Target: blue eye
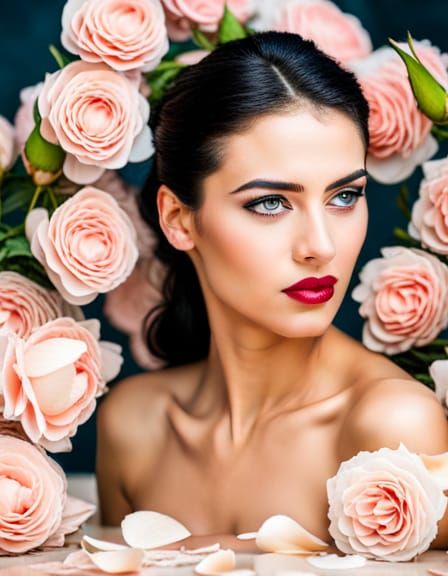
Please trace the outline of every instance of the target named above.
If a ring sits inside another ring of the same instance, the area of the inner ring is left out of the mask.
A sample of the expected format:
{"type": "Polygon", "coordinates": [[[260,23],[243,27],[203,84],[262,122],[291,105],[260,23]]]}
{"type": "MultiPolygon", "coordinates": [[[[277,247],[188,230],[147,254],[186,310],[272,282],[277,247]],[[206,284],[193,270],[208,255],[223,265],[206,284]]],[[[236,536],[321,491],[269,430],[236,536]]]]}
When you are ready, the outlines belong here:
{"type": "Polygon", "coordinates": [[[357,203],[358,197],[363,196],[362,188],[358,188],[354,189],[350,189],[342,191],[332,198],[336,198],[348,195],[352,198],[353,202],[349,202],[348,204],[344,204],[341,206],[346,207],[353,206],[357,203]]]}

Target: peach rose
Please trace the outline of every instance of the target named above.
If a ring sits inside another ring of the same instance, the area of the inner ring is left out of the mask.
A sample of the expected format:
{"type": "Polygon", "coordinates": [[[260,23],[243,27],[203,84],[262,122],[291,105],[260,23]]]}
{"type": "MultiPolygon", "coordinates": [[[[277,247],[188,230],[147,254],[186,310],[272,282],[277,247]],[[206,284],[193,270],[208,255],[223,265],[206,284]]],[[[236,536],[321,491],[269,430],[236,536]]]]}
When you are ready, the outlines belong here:
{"type": "MultiPolygon", "coordinates": [[[[432,123],[418,108],[407,75],[406,68],[398,55],[392,48],[382,47],[371,54],[368,58],[352,63],[352,68],[357,75],[370,108],[369,121],[370,144],[367,162],[367,168],[376,180],[387,184],[401,181],[411,175],[416,166],[426,161],[436,153],[438,148],[437,141],[430,134],[432,123]]],[[[441,56],[438,49],[423,41],[414,43],[416,50],[423,63],[428,67],[443,85],[448,86],[448,76],[444,61],[445,55],[441,56]]],[[[406,43],[398,43],[407,52],[411,51],[406,43]]]]}
{"type": "Polygon", "coordinates": [[[188,65],[193,65],[199,62],[211,52],[201,49],[191,50],[180,54],[174,58],[174,60],[183,64],[188,65]]]}
{"type": "Polygon", "coordinates": [[[147,259],[140,261],[127,281],[106,295],[105,302],[103,309],[105,315],[111,324],[130,336],[130,349],[135,361],[143,368],[150,369],[160,368],[163,364],[160,359],[153,356],[146,346],[143,337],[144,320],[150,309],[162,302],[162,285],[166,272],[164,265],[157,258],[147,259]]]}
{"type": "Polygon", "coordinates": [[[7,119],[0,115],[0,174],[10,169],[14,163],[17,157],[17,152],[15,138],[15,132],[14,128],[7,119]]]}
{"type": "Polygon", "coordinates": [[[61,43],[69,52],[80,55],[81,59],[90,62],[104,62],[115,70],[124,71],[137,69],[147,72],[157,67],[169,48],[169,42],[165,22],[165,15],[159,0],[68,0],[63,9],[61,43]]]}
{"type": "Polygon", "coordinates": [[[93,187],[85,187],[58,207],[49,220],[47,211],[43,208],[37,208],[31,211],[26,219],[25,226],[26,235],[31,245],[32,252],[36,258],[45,268],[51,281],[69,303],[82,305],[93,301],[99,293],[108,292],[123,282],[131,273],[138,258],[135,229],[130,219],[110,194],[93,187]]]}
{"type": "Polygon", "coordinates": [[[43,86],[43,82],[39,82],[38,84],[23,88],[20,92],[20,98],[21,104],[15,115],[14,122],[16,135],[16,139],[19,149],[23,149],[24,145],[35,125],[33,114],[33,110],[35,102],[41,91],[43,86]]]}
{"type": "Polygon", "coordinates": [[[76,433],[78,427],[90,417],[96,406],[96,398],[106,391],[105,384],[118,374],[122,361],[119,345],[99,341],[99,320],[91,320],[78,322],[66,316],[52,321],[34,330],[29,338],[25,340],[10,332],[0,333],[2,393],[4,399],[3,418],[20,421],[25,432],[32,442],[38,443],[51,452],[71,450],[70,438],[76,433]]]}
{"type": "Polygon", "coordinates": [[[413,205],[411,219],[408,225],[408,231],[410,235],[421,241],[422,246],[436,253],[448,255],[448,159],[435,160],[424,163],[422,167],[425,177],[420,183],[419,198],[413,205]]]}
{"type": "MultiPolygon", "coordinates": [[[[448,359],[446,360],[436,360],[430,365],[428,370],[430,375],[434,382],[435,386],[435,393],[444,408],[448,417],[448,359]]],[[[446,353],[448,354],[448,349],[446,349],[446,353]]]]}
{"type": "Polygon", "coordinates": [[[448,324],[448,267],[436,257],[420,249],[394,246],[381,248],[382,258],[373,259],[364,266],[359,275],[361,282],[352,292],[352,298],[361,304],[358,311],[362,317],[367,319],[363,329],[363,343],[371,350],[391,355],[405,351],[414,346],[423,346],[431,342],[448,324]]]}
{"type": "Polygon", "coordinates": [[[353,60],[366,57],[372,50],[372,44],[368,33],[362,26],[358,18],[353,15],[342,12],[337,5],[327,0],[292,0],[279,7],[277,15],[272,27],[276,30],[296,33],[307,39],[313,40],[320,49],[341,63],[347,63],[353,60]]]}
{"type": "Polygon", "coordinates": [[[44,450],[16,436],[5,435],[3,431],[0,435],[0,554],[21,554],[39,546],[64,546],[65,535],[76,531],[83,522],[95,512],[95,506],[66,494],[67,482],[62,468],[54,461],[47,456],[44,450]]]}
{"type": "Polygon", "coordinates": [[[443,516],[446,509],[448,499],[437,482],[426,468],[419,456],[408,451],[402,442],[398,449],[383,448],[374,452],[362,451],[347,461],[342,462],[335,476],[327,480],[327,490],[329,502],[328,516],[330,520],[329,531],[338,549],[347,554],[360,554],[368,558],[389,561],[408,561],[427,550],[437,534],[437,523],[443,516]]]}
{"type": "Polygon", "coordinates": [[[64,174],[69,179],[80,184],[92,183],[102,175],[105,169],[114,169],[121,168],[129,162],[138,162],[149,158],[154,152],[150,129],[147,124],[149,117],[149,103],[139,91],[141,78],[133,74],[131,80],[122,73],[112,70],[105,63],[88,63],[81,61],[76,61],[67,65],[61,70],[47,76],[38,101],[38,106],[42,119],[40,127],[41,135],[50,142],[61,146],[67,154],[63,167],[64,174]]]}
{"type": "MultiPolygon", "coordinates": [[[[198,28],[202,31],[207,32],[216,32],[224,11],[225,0],[211,0],[204,2],[201,0],[162,0],[163,5],[167,19],[166,23],[169,37],[174,41],[183,41],[191,37],[192,28],[198,28]]],[[[254,10],[254,0],[227,0],[227,5],[239,21],[246,22],[252,14],[254,10]]]]}
{"type": "Polygon", "coordinates": [[[84,314],[79,307],[71,305],[64,301],[58,292],[46,289],[20,274],[13,271],[2,271],[0,275],[0,328],[7,328],[23,338],[28,338],[33,329],[61,316],[72,316],[78,320],[84,320],[84,314]]]}

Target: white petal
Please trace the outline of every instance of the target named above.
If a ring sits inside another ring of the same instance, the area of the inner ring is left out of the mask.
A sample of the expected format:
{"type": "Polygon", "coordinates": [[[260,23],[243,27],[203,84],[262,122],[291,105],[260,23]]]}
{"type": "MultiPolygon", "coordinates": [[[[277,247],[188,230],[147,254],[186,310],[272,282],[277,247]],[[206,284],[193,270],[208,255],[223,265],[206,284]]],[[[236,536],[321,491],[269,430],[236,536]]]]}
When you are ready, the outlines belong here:
{"type": "Polygon", "coordinates": [[[84,533],[81,543],[81,547],[83,548],[88,552],[106,551],[117,550],[128,549],[128,547],[121,544],[106,541],[97,539],[85,534],[84,533]]]}
{"type": "Polygon", "coordinates": [[[66,338],[52,338],[36,344],[35,344],[26,351],[24,359],[26,375],[31,378],[37,378],[51,373],[77,361],[80,357],[87,349],[86,343],[82,340],[66,338]]]}
{"type": "Polygon", "coordinates": [[[327,555],[315,556],[307,558],[308,562],[315,567],[326,569],[339,569],[346,570],[346,569],[362,567],[366,564],[366,558],[359,555],[353,555],[339,556],[335,554],[325,554],[327,555]]]}
{"type": "Polygon", "coordinates": [[[90,184],[96,182],[102,175],[105,171],[105,169],[99,166],[85,164],[80,162],[73,154],[67,154],[63,166],[64,175],[73,182],[79,184],[90,184]]]}
{"type": "Polygon", "coordinates": [[[271,552],[294,553],[310,553],[325,550],[329,545],[309,532],[293,519],[285,515],[275,515],[268,518],[262,525],[258,531],[256,539],[256,543],[259,548],[265,551],[271,552]]]}
{"type": "Polygon", "coordinates": [[[247,540],[256,539],[257,536],[257,532],[249,532],[247,533],[242,533],[236,536],[238,539],[243,540],[247,540]]]}
{"type": "Polygon", "coordinates": [[[142,563],[144,554],[143,550],[130,548],[123,550],[116,550],[88,553],[90,559],[96,566],[105,572],[115,574],[133,572],[140,570],[142,563]]]}
{"type": "Polygon", "coordinates": [[[419,454],[419,455],[425,466],[440,486],[443,491],[448,490],[448,452],[445,453],[434,455],[419,454]]]}
{"type": "Polygon", "coordinates": [[[152,134],[151,130],[149,126],[144,126],[141,132],[135,137],[131,151],[129,157],[129,162],[140,162],[145,160],[149,158],[153,155],[155,150],[152,138],[152,134]]]}
{"type": "Polygon", "coordinates": [[[131,546],[136,548],[149,549],[154,548],[182,540],[192,535],[188,529],[175,519],[167,515],[152,511],[138,511],[125,516],[121,523],[122,533],[125,542],[131,546]]]}
{"type": "Polygon", "coordinates": [[[220,550],[210,555],[199,562],[195,568],[195,572],[199,574],[212,576],[221,574],[222,572],[226,572],[234,569],[236,562],[235,552],[229,548],[225,550],[220,550]]]}

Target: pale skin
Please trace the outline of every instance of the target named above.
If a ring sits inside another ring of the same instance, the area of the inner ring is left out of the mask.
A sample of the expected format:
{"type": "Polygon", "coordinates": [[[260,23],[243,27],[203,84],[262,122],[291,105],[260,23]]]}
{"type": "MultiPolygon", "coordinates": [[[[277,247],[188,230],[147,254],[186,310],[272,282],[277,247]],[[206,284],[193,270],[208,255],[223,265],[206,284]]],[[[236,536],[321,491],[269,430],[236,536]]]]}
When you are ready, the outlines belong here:
{"type": "MultiPolygon", "coordinates": [[[[234,534],[256,531],[268,516],[286,513],[318,537],[330,543],[326,481],[337,472],[340,463],[362,450],[376,450],[384,446],[396,449],[401,440],[411,451],[432,454],[448,451],[448,422],[435,394],[382,355],[374,353],[332,325],[346,291],[367,232],[368,214],[366,196],[355,196],[356,188],[366,189],[365,148],[355,121],[332,109],[319,114],[304,108],[295,112],[263,116],[245,132],[227,138],[223,165],[204,180],[205,201],[198,214],[190,211],[165,184],[158,190],[158,209],[162,229],[173,246],[188,253],[196,269],[206,303],[212,336],[208,358],[194,364],[141,374],[125,380],[113,388],[98,410],[97,473],[102,523],[118,526],[125,514],[146,508],[174,516],[194,535],[181,543],[193,546],[218,541],[239,550],[251,550],[255,544],[237,540],[234,534]],[[282,290],[303,277],[329,275],[337,277],[333,298],[321,304],[305,304],[289,298],[282,290]],[[232,194],[233,190],[254,179],[301,184],[303,191],[253,188],[232,194]],[[264,199],[268,195],[277,197],[247,209],[249,201],[264,199]],[[353,174],[344,184],[332,185],[353,174]]],[[[448,548],[448,511],[439,523],[439,533],[431,548],[448,548]]]]}

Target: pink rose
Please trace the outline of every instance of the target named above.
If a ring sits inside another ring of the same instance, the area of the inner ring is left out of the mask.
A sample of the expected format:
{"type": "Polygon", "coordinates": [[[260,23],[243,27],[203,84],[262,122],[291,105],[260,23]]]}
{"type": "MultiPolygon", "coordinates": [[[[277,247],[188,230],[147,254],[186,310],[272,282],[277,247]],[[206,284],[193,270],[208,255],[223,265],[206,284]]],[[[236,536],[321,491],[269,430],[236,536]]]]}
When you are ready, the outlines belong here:
{"type": "MultiPolygon", "coordinates": [[[[161,0],[166,13],[168,34],[173,41],[183,41],[191,37],[192,28],[198,28],[202,31],[207,32],[216,32],[220,21],[223,15],[225,0],[208,0],[206,3],[201,0],[161,0]]],[[[254,10],[254,0],[227,0],[227,5],[239,21],[246,22],[252,14],[254,10]]]]}
{"type": "MultiPolygon", "coordinates": [[[[444,408],[448,417],[448,359],[446,360],[439,360],[433,361],[428,370],[430,375],[434,382],[435,386],[435,393],[444,408]]],[[[448,347],[445,350],[448,356],[448,347]]]]}
{"type": "MultiPolygon", "coordinates": [[[[418,108],[407,75],[406,68],[398,55],[392,48],[382,47],[374,52],[367,58],[352,64],[352,68],[357,75],[370,108],[369,121],[370,144],[366,167],[378,182],[393,183],[401,181],[411,175],[416,166],[424,162],[434,155],[438,148],[437,142],[430,134],[432,123],[418,108]]],[[[444,62],[445,54],[442,58],[439,49],[424,42],[415,42],[415,48],[422,61],[434,74],[443,85],[448,86],[448,76],[444,62]]],[[[408,53],[410,48],[404,43],[399,44],[408,53]]]]}
{"type": "Polygon", "coordinates": [[[0,327],[9,329],[22,338],[27,338],[34,329],[61,316],[72,316],[78,320],[84,320],[84,314],[79,307],[71,305],[64,301],[58,292],[48,290],[25,277],[13,271],[2,271],[0,275],[0,327]]]}
{"type": "Polygon", "coordinates": [[[359,312],[362,317],[367,319],[363,329],[363,343],[371,350],[391,355],[405,351],[414,346],[423,346],[431,342],[448,324],[448,267],[436,257],[420,249],[394,246],[381,248],[382,257],[371,260],[364,266],[359,275],[361,282],[352,292],[352,298],[361,304],[359,312]]]}
{"type": "Polygon", "coordinates": [[[21,90],[20,93],[21,106],[17,110],[14,120],[16,135],[16,140],[19,148],[23,149],[27,139],[34,128],[35,124],[33,112],[35,102],[40,93],[43,86],[43,82],[39,82],[38,84],[26,87],[21,90]]]}
{"type": "Polygon", "coordinates": [[[93,301],[99,293],[108,292],[123,282],[131,273],[138,258],[135,229],[130,219],[110,194],[93,187],[85,187],[58,207],[49,220],[47,211],[43,208],[36,208],[28,214],[25,224],[26,236],[30,242],[32,252],[36,258],[45,268],[51,281],[69,303],[82,305],[93,301]]]}
{"type": "Polygon", "coordinates": [[[25,432],[32,442],[38,443],[52,452],[71,450],[70,438],[76,433],[78,427],[90,417],[96,406],[96,398],[104,393],[106,383],[118,374],[122,361],[119,346],[111,343],[99,342],[99,322],[95,320],[77,322],[71,318],[64,317],[51,321],[35,330],[27,340],[20,338],[13,333],[0,333],[2,391],[4,399],[3,415],[5,419],[20,420],[25,432]]]}
{"type": "Polygon", "coordinates": [[[39,546],[64,546],[64,535],[74,532],[95,510],[95,506],[67,495],[67,482],[62,468],[46,455],[45,451],[22,439],[0,433],[0,554],[21,554],[39,546]]]}
{"type": "Polygon", "coordinates": [[[292,0],[279,7],[276,20],[272,26],[276,30],[296,33],[307,39],[313,40],[320,49],[337,60],[341,63],[347,63],[353,60],[366,57],[372,50],[372,44],[368,33],[362,26],[358,18],[353,15],[342,12],[337,5],[327,0],[292,0]]]}
{"type": "Polygon", "coordinates": [[[72,54],[79,54],[82,59],[88,62],[103,62],[115,70],[124,71],[137,69],[147,72],[157,67],[169,48],[169,42],[165,22],[165,15],[159,0],[68,0],[63,10],[61,43],[72,54]]]}
{"type": "Polygon", "coordinates": [[[425,177],[420,184],[419,199],[413,204],[411,220],[408,226],[408,231],[410,235],[421,241],[422,246],[436,253],[448,255],[448,162],[445,158],[426,162],[422,166],[425,177]]]}
{"type": "Polygon", "coordinates": [[[330,533],[338,549],[347,554],[360,554],[368,558],[389,561],[408,561],[427,550],[437,534],[437,524],[444,514],[448,499],[437,482],[426,468],[419,456],[413,454],[401,443],[398,449],[383,448],[374,452],[362,451],[349,460],[341,463],[336,475],[327,481],[327,489],[329,504],[330,533]]]}
{"type": "Polygon", "coordinates": [[[106,171],[104,175],[96,182],[96,187],[100,188],[111,195],[118,203],[121,209],[127,214],[133,225],[136,231],[136,241],[138,248],[140,258],[152,258],[155,246],[155,236],[152,230],[149,226],[143,219],[139,211],[137,198],[139,191],[138,187],[128,185],[115,171],[106,171]]]}
{"type": "Polygon", "coordinates": [[[150,309],[162,302],[161,288],[166,272],[166,267],[154,257],[152,260],[146,259],[139,262],[126,282],[107,294],[103,310],[105,315],[111,324],[130,336],[130,348],[136,362],[142,367],[148,369],[154,369],[163,366],[162,361],[151,354],[144,341],[143,336],[144,320],[150,309]]]}
{"type": "Polygon", "coordinates": [[[81,61],[76,61],[67,65],[61,70],[47,76],[38,101],[38,106],[42,119],[40,130],[43,137],[50,142],[60,145],[67,154],[63,167],[64,174],[72,181],[81,184],[94,182],[103,174],[105,169],[114,169],[121,168],[129,162],[138,162],[149,158],[153,152],[150,128],[147,124],[149,117],[149,103],[139,91],[141,77],[133,75],[132,80],[123,74],[113,70],[103,63],[88,63],[81,61]]]}
{"type": "Polygon", "coordinates": [[[14,128],[6,118],[0,116],[0,174],[5,171],[9,170],[13,165],[17,157],[17,151],[15,139],[15,132],[14,128]]]}

